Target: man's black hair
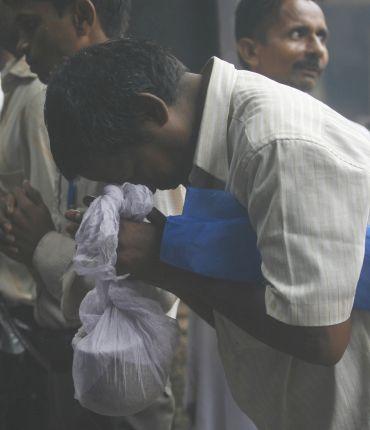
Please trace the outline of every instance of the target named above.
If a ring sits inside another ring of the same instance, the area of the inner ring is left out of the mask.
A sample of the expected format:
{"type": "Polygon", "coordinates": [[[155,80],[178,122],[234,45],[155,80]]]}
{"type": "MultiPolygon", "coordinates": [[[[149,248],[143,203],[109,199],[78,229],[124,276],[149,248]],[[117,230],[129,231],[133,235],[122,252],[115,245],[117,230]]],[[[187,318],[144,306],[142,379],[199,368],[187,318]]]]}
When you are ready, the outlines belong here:
{"type": "MultiPolygon", "coordinates": [[[[104,32],[108,38],[116,38],[124,35],[127,31],[129,24],[129,20],[131,9],[131,0],[91,0],[95,7],[96,12],[104,32]]],[[[61,15],[67,7],[74,3],[75,0],[30,0],[33,1],[45,1],[51,3],[61,15]]],[[[20,2],[23,0],[16,0],[20,2]]]]}
{"type": "Polygon", "coordinates": [[[236,41],[244,37],[249,38],[263,40],[267,29],[274,21],[277,17],[278,12],[282,4],[283,0],[241,0],[236,8],[235,17],[235,33],[236,41]]]}
{"type": "Polygon", "coordinates": [[[45,108],[45,121],[48,129],[51,147],[55,161],[62,173],[68,178],[72,178],[80,174],[79,169],[82,160],[92,156],[104,156],[104,154],[116,154],[122,151],[125,145],[135,144],[137,115],[131,110],[133,97],[138,94],[148,92],[160,98],[168,105],[173,105],[178,98],[180,80],[186,71],[185,66],[166,50],[151,42],[124,38],[86,48],[67,60],[53,75],[47,89],[45,108]]]}
{"type": "MultiPolygon", "coordinates": [[[[273,24],[278,17],[279,11],[284,0],[241,0],[236,8],[235,17],[235,36],[237,41],[243,38],[247,38],[256,39],[264,42],[268,28],[273,24]]],[[[323,1],[315,0],[311,0],[317,3],[321,3],[323,1]]]]}

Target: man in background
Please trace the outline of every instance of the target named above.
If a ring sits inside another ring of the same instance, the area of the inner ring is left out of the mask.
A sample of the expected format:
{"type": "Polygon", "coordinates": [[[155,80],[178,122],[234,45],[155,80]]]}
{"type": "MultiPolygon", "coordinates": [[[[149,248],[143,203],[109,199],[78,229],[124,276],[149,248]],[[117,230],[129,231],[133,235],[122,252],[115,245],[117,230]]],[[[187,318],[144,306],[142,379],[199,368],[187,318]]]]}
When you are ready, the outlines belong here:
{"type": "Polygon", "coordinates": [[[328,36],[328,31],[324,14],[318,3],[312,0],[268,0],[263,2],[256,0],[241,0],[237,8],[235,18],[235,32],[238,54],[243,65],[246,69],[266,76],[276,81],[304,91],[312,91],[317,84],[318,80],[328,64],[328,52],[326,44],[328,36]]]}
{"type": "MultiPolygon", "coordinates": [[[[316,86],[321,75],[328,63],[328,52],[326,44],[328,33],[324,14],[316,2],[309,0],[240,0],[235,13],[235,32],[238,54],[244,68],[304,91],[312,91],[316,86]]],[[[254,427],[235,403],[230,393],[219,356],[215,330],[196,314],[190,310],[189,319],[188,356],[186,403],[195,430],[222,430],[228,428],[235,430],[246,430],[254,427]]]]}
{"type": "MultiPolygon", "coordinates": [[[[24,174],[13,186],[8,188],[16,202],[8,211],[8,222],[2,223],[6,234],[3,240],[4,250],[9,257],[26,263],[37,278],[35,308],[36,321],[42,332],[37,340],[44,346],[42,353],[55,352],[48,357],[58,369],[49,373],[51,416],[47,430],[57,428],[76,429],[85,428],[144,429],[149,427],[155,429],[170,429],[173,416],[173,398],[169,387],[152,407],[128,419],[114,419],[98,416],[80,407],[73,397],[73,388],[71,374],[71,337],[79,325],[78,310],[82,298],[93,286],[74,274],[71,265],[75,247],[74,240],[66,235],[64,213],[67,209],[83,207],[82,198],[87,194],[97,194],[102,186],[89,181],[67,182],[56,171],[50,181],[52,192],[44,193],[41,186],[45,181],[45,170],[42,166],[27,164],[29,172],[39,173],[41,185],[24,174]],[[17,243],[17,247],[12,246],[14,223],[18,226],[23,239],[17,243]],[[22,185],[22,179],[31,179],[30,183],[22,185]],[[57,354],[56,341],[61,349],[57,354]]],[[[112,37],[120,37],[128,28],[130,0],[106,0],[46,1],[20,0],[8,2],[16,13],[17,26],[19,30],[18,51],[25,55],[33,73],[46,83],[54,69],[67,57],[83,47],[103,42],[112,37]]],[[[173,212],[175,207],[181,206],[181,196],[172,193],[158,196],[157,201],[161,210],[173,212]]],[[[44,133],[43,118],[43,94],[35,98],[41,107],[33,112],[38,122],[31,123],[44,133]]],[[[167,312],[172,303],[172,296],[157,294],[167,312]]],[[[35,138],[33,143],[36,147],[41,143],[35,138]]],[[[17,160],[21,165],[24,158],[17,160]]]]}

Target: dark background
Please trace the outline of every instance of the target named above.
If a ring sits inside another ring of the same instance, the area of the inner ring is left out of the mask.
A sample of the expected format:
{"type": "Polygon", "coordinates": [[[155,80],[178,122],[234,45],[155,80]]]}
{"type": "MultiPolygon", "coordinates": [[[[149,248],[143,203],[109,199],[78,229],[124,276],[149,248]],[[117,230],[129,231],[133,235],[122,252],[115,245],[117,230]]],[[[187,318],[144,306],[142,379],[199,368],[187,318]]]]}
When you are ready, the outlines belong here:
{"type": "Polygon", "coordinates": [[[345,4],[327,4],[324,8],[330,32],[329,43],[329,50],[331,57],[327,70],[324,76],[324,86],[327,102],[340,112],[354,119],[369,116],[369,100],[370,90],[369,86],[370,72],[370,4],[355,4],[350,0],[345,4]]]}
{"type": "Polygon", "coordinates": [[[133,11],[131,23],[131,31],[133,35],[145,38],[153,39],[172,50],[177,57],[181,60],[194,72],[199,72],[207,59],[213,55],[220,55],[219,50],[217,16],[217,9],[215,0],[133,0],[133,11]]]}

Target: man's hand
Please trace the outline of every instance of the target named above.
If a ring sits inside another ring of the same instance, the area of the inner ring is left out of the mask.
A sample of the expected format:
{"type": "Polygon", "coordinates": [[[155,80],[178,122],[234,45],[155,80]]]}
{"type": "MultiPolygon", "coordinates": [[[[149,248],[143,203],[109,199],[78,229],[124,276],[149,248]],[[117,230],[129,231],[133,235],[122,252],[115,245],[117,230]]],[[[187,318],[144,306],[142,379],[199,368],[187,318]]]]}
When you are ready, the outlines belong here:
{"type": "MultiPolygon", "coordinates": [[[[164,215],[154,207],[151,213],[147,217],[151,224],[134,222],[126,220],[121,220],[118,242],[117,257],[117,274],[123,274],[130,273],[144,279],[150,279],[159,261],[159,256],[161,239],[166,219],[164,215]]],[[[74,237],[82,220],[83,212],[76,210],[70,210],[66,212],[65,216],[70,222],[67,228],[69,234],[74,237]]],[[[88,195],[83,198],[84,205],[89,207],[96,197],[88,195]]]]}
{"type": "Polygon", "coordinates": [[[12,228],[11,232],[14,237],[14,245],[18,251],[19,258],[23,263],[28,264],[32,263],[33,254],[39,242],[45,234],[56,229],[48,209],[43,201],[39,192],[30,186],[29,181],[25,181],[22,188],[17,187],[14,191],[14,196],[17,204],[8,215],[11,222],[12,228]]]}
{"type": "Polygon", "coordinates": [[[120,224],[119,239],[119,243],[117,251],[117,274],[130,273],[142,279],[151,279],[156,268],[159,262],[159,255],[162,232],[161,228],[149,223],[140,223],[126,220],[122,220],[120,224]]]}
{"type": "MultiPolygon", "coordinates": [[[[66,230],[69,235],[74,239],[77,232],[82,221],[85,210],[68,209],[65,214],[65,217],[69,222],[66,227],[66,230]]],[[[83,202],[86,207],[89,207],[91,203],[95,200],[96,196],[87,195],[83,198],[83,202]]]]}
{"type": "Polygon", "coordinates": [[[66,210],[65,217],[69,222],[66,227],[66,230],[69,235],[74,239],[77,232],[80,226],[83,217],[83,213],[81,211],[73,209],[71,209],[67,211],[66,210]]]}

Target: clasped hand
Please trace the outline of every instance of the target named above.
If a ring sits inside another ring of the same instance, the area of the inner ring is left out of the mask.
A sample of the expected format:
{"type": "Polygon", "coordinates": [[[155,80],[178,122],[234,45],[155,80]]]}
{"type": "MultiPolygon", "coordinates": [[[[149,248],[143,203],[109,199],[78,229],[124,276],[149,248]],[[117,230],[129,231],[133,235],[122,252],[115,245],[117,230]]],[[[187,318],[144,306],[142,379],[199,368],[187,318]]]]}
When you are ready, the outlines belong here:
{"type": "Polygon", "coordinates": [[[12,193],[1,197],[0,224],[1,231],[0,244],[0,251],[11,258],[26,264],[31,264],[34,252],[39,242],[46,233],[56,230],[49,211],[40,194],[36,189],[32,188],[29,182],[25,181],[22,187],[16,187],[12,193]]]}
{"type": "MultiPolygon", "coordinates": [[[[118,240],[117,259],[117,274],[124,274],[129,273],[143,280],[149,280],[154,278],[159,261],[160,246],[162,237],[163,225],[163,220],[157,210],[154,210],[148,217],[152,223],[142,222],[137,222],[126,220],[121,220],[118,240]]],[[[66,212],[66,218],[71,222],[67,227],[67,231],[74,236],[82,219],[83,214],[79,211],[71,210],[66,212]]],[[[93,199],[88,195],[84,200],[85,204],[89,205],[93,199]]]]}

